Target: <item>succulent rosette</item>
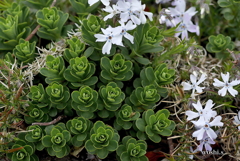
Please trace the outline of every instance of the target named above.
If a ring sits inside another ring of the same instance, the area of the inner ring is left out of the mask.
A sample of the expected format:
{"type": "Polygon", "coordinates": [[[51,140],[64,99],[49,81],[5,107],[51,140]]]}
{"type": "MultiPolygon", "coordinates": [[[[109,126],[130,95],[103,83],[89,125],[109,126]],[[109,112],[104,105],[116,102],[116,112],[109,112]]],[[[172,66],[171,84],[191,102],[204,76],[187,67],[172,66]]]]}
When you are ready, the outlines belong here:
{"type": "Polygon", "coordinates": [[[93,85],[97,82],[98,78],[95,76],[92,75],[94,74],[96,69],[94,64],[89,62],[86,56],[81,56],[83,57],[79,57],[73,58],[70,60],[70,64],[66,70],[65,69],[64,75],[65,79],[70,82],[73,87],[79,87],[83,85],[87,85],[89,86],[93,85]]]}
{"type": "Polygon", "coordinates": [[[69,16],[67,13],[64,13],[56,8],[57,7],[48,8],[50,7],[46,7],[41,10],[39,10],[36,14],[38,24],[41,25],[41,28],[37,30],[39,31],[37,33],[39,37],[50,40],[59,40],[62,36],[64,31],[63,31],[66,26],[64,28],[64,25],[67,20],[69,16]]]}
{"type": "Polygon", "coordinates": [[[27,129],[28,133],[25,136],[26,141],[34,143],[36,147],[36,149],[40,151],[44,149],[44,145],[43,147],[41,140],[44,135],[44,131],[43,130],[40,126],[36,125],[31,125],[33,126],[28,126],[27,129]]]}
{"type": "Polygon", "coordinates": [[[45,82],[49,84],[53,82],[57,82],[61,83],[62,82],[65,80],[63,76],[63,72],[65,71],[65,65],[64,61],[62,57],[56,57],[56,58],[51,55],[47,55],[46,60],[46,67],[44,67],[40,69],[40,73],[46,77],[45,82]]]}
{"type": "Polygon", "coordinates": [[[16,141],[12,147],[12,149],[20,149],[11,153],[7,153],[7,157],[13,161],[39,161],[39,158],[34,154],[35,150],[35,147],[33,143],[27,143],[23,140],[20,140],[16,141]]]}
{"type": "Polygon", "coordinates": [[[66,48],[63,55],[65,59],[65,60],[69,62],[71,58],[79,57],[81,53],[85,50],[85,44],[82,42],[76,37],[72,37],[71,39],[67,40],[67,44],[69,45],[69,48],[66,48]]]}
{"type": "Polygon", "coordinates": [[[90,132],[90,139],[86,141],[85,146],[86,150],[91,154],[95,154],[96,155],[101,159],[103,159],[107,157],[109,153],[115,151],[118,147],[118,143],[120,139],[120,137],[118,133],[114,131],[115,130],[111,127],[107,125],[105,125],[102,121],[98,121],[94,123],[93,127],[90,132]]]}
{"type": "Polygon", "coordinates": [[[48,97],[42,84],[38,84],[38,86],[35,85],[30,87],[30,92],[28,93],[28,97],[33,100],[33,103],[36,103],[37,106],[41,108],[42,107],[44,107],[48,105],[49,103],[48,97]]]}
{"type": "Polygon", "coordinates": [[[72,108],[76,110],[78,115],[86,118],[90,119],[94,117],[94,112],[97,110],[98,106],[97,102],[98,98],[98,94],[97,91],[94,90],[88,86],[83,86],[78,90],[80,91],[73,91],[71,95],[72,99],[72,104],[71,102],[72,108]]]}
{"type": "Polygon", "coordinates": [[[46,93],[48,94],[49,98],[49,99],[51,102],[51,106],[56,108],[60,110],[64,109],[67,106],[69,98],[70,98],[70,94],[69,89],[68,87],[64,86],[63,85],[56,82],[51,83],[49,86],[46,87],[46,93]]]}
{"type": "Polygon", "coordinates": [[[148,138],[152,141],[156,143],[158,143],[161,141],[161,137],[160,135],[164,136],[168,136],[172,135],[172,131],[174,130],[175,126],[175,122],[168,119],[170,113],[167,109],[163,109],[156,112],[156,115],[152,109],[150,109],[148,110],[144,112],[142,118],[138,118],[136,121],[136,126],[138,130],[137,135],[138,138],[144,140],[148,138]]]}
{"type": "Polygon", "coordinates": [[[86,119],[83,117],[78,117],[68,121],[66,124],[67,129],[69,130],[72,135],[73,133],[73,137],[71,138],[71,142],[73,146],[78,147],[82,146],[89,137],[89,133],[91,128],[92,128],[93,124],[90,120],[86,119]]]}
{"type": "Polygon", "coordinates": [[[124,104],[121,108],[117,113],[116,115],[116,119],[114,123],[114,128],[118,130],[121,130],[123,128],[125,130],[127,130],[131,128],[133,124],[132,122],[136,120],[136,119],[140,117],[140,113],[138,112],[134,112],[132,108],[132,107],[127,104],[124,104]]]}
{"type": "Polygon", "coordinates": [[[156,82],[158,86],[166,85],[170,84],[174,81],[175,71],[174,69],[168,69],[166,64],[164,63],[159,65],[154,69],[154,74],[156,78],[156,82]]]}
{"type": "Polygon", "coordinates": [[[46,146],[46,149],[49,155],[52,156],[56,156],[57,158],[61,158],[68,155],[70,151],[70,148],[68,144],[71,138],[71,135],[69,131],[68,131],[63,123],[59,123],[55,126],[51,125],[46,127],[45,130],[46,135],[42,138],[42,143],[45,148],[46,146]]]}
{"type": "Polygon", "coordinates": [[[78,15],[84,17],[82,16],[86,16],[90,14],[89,13],[96,9],[99,6],[100,2],[101,1],[99,1],[94,4],[90,6],[89,7],[88,1],[84,0],[70,0],[70,2],[75,12],[77,12],[78,15]]]}
{"type": "Polygon", "coordinates": [[[125,81],[130,80],[133,76],[132,66],[132,62],[130,61],[126,61],[121,54],[116,54],[111,61],[110,59],[106,57],[102,57],[101,60],[101,69],[102,69],[101,73],[101,77],[105,79],[105,80],[112,81],[116,80],[119,81],[125,81]]]}
{"type": "Polygon", "coordinates": [[[20,39],[20,38],[24,38],[28,35],[29,35],[31,31],[30,27],[26,27],[24,28],[18,25],[19,20],[18,22],[18,15],[13,16],[8,14],[6,17],[7,18],[0,17],[0,39],[1,37],[0,46],[0,50],[11,50],[15,48],[15,47],[18,43],[20,39]]]}
{"type": "Polygon", "coordinates": [[[150,85],[142,87],[138,87],[134,90],[130,96],[130,101],[134,106],[135,107],[134,109],[140,112],[144,111],[145,110],[153,108],[153,107],[160,99],[160,95],[159,95],[157,90],[155,86],[156,85],[151,84],[150,85]]]}
{"type": "Polygon", "coordinates": [[[102,46],[97,44],[95,36],[94,35],[99,33],[101,32],[101,28],[105,28],[105,21],[104,21],[97,16],[93,15],[91,15],[87,18],[82,20],[82,36],[85,42],[91,46],[99,49],[100,51],[102,48],[102,46]]]}
{"type": "Polygon", "coordinates": [[[216,57],[220,59],[225,58],[229,56],[229,54],[226,50],[226,49],[233,50],[234,46],[234,44],[231,40],[231,37],[222,35],[223,34],[219,34],[216,36],[212,36],[214,35],[209,36],[208,40],[209,40],[208,44],[206,46],[207,51],[212,53],[216,53],[216,57]]]}
{"type": "Polygon", "coordinates": [[[110,113],[115,111],[120,107],[122,103],[125,98],[125,95],[118,86],[115,82],[111,82],[106,85],[107,86],[102,85],[99,90],[99,96],[100,96],[98,109],[100,110],[98,113],[99,116],[103,118],[105,118],[109,117],[110,113]]]}
{"type": "Polygon", "coordinates": [[[49,116],[47,115],[49,114],[44,113],[44,111],[40,108],[39,108],[34,105],[31,105],[27,107],[28,115],[26,115],[25,114],[24,119],[27,124],[30,124],[36,122],[47,122],[51,120],[49,116]]]}
{"type": "Polygon", "coordinates": [[[135,140],[137,139],[130,137],[132,136],[126,136],[122,139],[122,143],[119,147],[116,152],[119,157],[121,161],[148,161],[148,158],[145,156],[147,148],[147,143],[145,141],[141,140],[135,140]]]}

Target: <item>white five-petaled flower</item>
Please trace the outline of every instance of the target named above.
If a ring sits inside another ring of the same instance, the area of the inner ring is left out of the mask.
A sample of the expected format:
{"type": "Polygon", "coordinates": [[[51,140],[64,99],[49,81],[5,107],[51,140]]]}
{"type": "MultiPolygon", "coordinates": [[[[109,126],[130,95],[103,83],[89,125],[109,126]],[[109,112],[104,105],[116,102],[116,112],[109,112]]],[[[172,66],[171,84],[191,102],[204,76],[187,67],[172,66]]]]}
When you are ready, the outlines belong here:
{"type": "Polygon", "coordinates": [[[145,24],[147,20],[146,19],[145,14],[150,20],[151,22],[153,20],[152,16],[153,18],[153,13],[144,11],[146,6],[145,4],[143,5],[141,5],[141,10],[140,10],[137,12],[135,13],[139,14],[139,18],[142,24],[145,24]]]}
{"type": "Polygon", "coordinates": [[[238,93],[238,91],[234,89],[233,90],[233,86],[240,84],[240,80],[236,80],[238,79],[232,81],[232,82],[229,83],[229,72],[226,73],[228,74],[225,74],[221,73],[221,76],[223,80],[223,82],[219,81],[216,77],[214,80],[215,82],[213,84],[214,86],[219,87],[224,87],[218,91],[218,94],[222,96],[225,96],[227,92],[228,91],[234,98],[238,93]]]}
{"type": "MultiPolygon", "coordinates": [[[[99,1],[99,0],[92,0],[88,0],[88,4],[91,6],[99,1]]],[[[105,6],[109,6],[110,2],[110,0],[100,0],[102,2],[105,6]]]]}
{"type": "Polygon", "coordinates": [[[187,14],[185,14],[184,16],[183,14],[183,19],[180,24],[176,30],[176,31],[180,31],[174,35],[176,36],[174,37],[178,37],[181,33],[181,37],[182,41],[184,39],[188,39],[188,31],[193,33],[197,33],[195,34],[199,35],[199,27],[198,25],[194,25],[190,19],[192,18],[187,14]]]}
{"type": "Polygon", "coordinates": [[[121,21],[126,22],[130,19],[135,23],[135,24],[140,25],[141,22],[139,18],[137,17],[135,13],[137,12],[135,11],[141,10],[141,5],[134,5],[133,7],[132,3],[123,1],[118,1],[117,6],[118,6],[118,10],[122,11],[121,12],[120,15],[121,21]]]}
{"type": "Polygon", "coordinates": [[[107,41],[106,42],[103,47],[102,49],[102,53],[105,54],[105,53],[110,54],[110,49],[111,51],[112,44],[114,44],[118,45],[123,46],[122,41],[121,35],[120,34],[120,30],[119,32],[115,32],[119,30],[116,30],[110,26],[106,29],[102,29],[101,27],[101,29],[103,33],[104,34],[97,34],[93,35],[98,39],[95,41],[99,42],[103,42],[107,41]]]}
{"type": "Polygon", "coordinates": [[[216,111],[214,111],[211,109],[214,105],[212,100],[208,100],[206,104],[204,110],[203,108],[199,100],[198,100],[197,104],[192,103],[193,107],[198,111],[196,112],[191,111],[189,110],[185,112],[187,113],[184,113],[188,116],[187,120],[191,120],[195,118],[199,117],[199,119],[196,123],[196,124],[200,124],[201,122],[210,121],[211,116],[212,117],[215,117],[217,115],[216,111]]]}
{"type": "Polygon", "coordinates": [[[197,140],[202,140],[205,133],[213,140],[217,138],[217,135],[212,128],[211,130],[212,125],[213,126],[223,126],[223,123],[221,121],[222,117],[220,116],[218,116],[214,118],[213,121],[209,122],[210,121],[203,122],[199,122],[197,123],[196,121],[192,121],[198,128],[199,126],[199,130],[195,131],[192,135],[193,137],[197,137],[197,140]]]}
{"type": "Polygon", "coordinates": [[[136,26],[136,25],[131,22],[133,21],[128,21],[126,25],[125,26],[124,22],[119,21],[119,23],[122,25],[117,27],[114,29],[118,31],[116,32],[120,32],[121,40],[122,42],[122,38],[123,36],[127,39],[133,44],[134,37],[128,33],[127,32],[127,31],[132,30],[137,27],[136,26]]]}
{"type": "Polygon", "coordinates": [[[200,151],[204,150],[203,149],[203,145],[204,146],[206,151],[212,151],[212,146],[211,148],[210,144],[215,144],[215,143],[210,137],[205,134],[207,133],[205,133],[202,140],[200,142],[200,146],[199,144],[197,149],[200,151]]]}
{"type": "Polygon", "coordinates": [[[199,84],[203,82],[206,78],[206,75],[204,74],[203,73],[198,81],[197,80],[197,79],[195,75],[191,74],[190,77],[190,82],[191,80],[192,84],[186,82],[182,82],[183,90],[191,90],[192,88],[192,95],[194,95],[195,91],[195,89],[198,93],[202,93],[202,90],[206,87],[200,87],[199,84]]]}

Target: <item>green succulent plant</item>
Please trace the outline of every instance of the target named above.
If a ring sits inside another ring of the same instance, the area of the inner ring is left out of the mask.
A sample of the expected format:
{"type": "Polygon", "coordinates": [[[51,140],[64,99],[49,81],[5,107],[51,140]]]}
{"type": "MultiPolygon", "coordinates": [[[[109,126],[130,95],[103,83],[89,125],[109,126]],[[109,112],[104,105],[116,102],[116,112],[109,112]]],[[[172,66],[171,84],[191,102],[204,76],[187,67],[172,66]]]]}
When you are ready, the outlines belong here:
{"type": "Polygon", "coordinates": [[[56,108],[60,110],[62,110],[67,106],[70,96],[70,92],[68,87],[64,86],[63,85],[56,82],[51,83],[49,86],[46,87],[46,92],[49,97],[49,98],[51,102],[51,106],[56,108]]]}
{"type": "Polygon", "coordinates": [[[92,75],[94,74],[96,69],[94,64],[93,63],[89,63],[88,58],[87,60],[86,56],[83,56],[81,57],[72,58],[70,61],[70,64],[66,70],[65,69],[64,75],[65,79],[70,82],[74,89],[75,88],[80,87],[84,85],[92,86],[93,85],[98,81],[98,77],[92,75]]]}
{"type": "Polygon", "coordinates": [[[175,122],[168,119],[170,113],[167,109],[163,109],[156,112],[156,115],[155,113],[151,108],[143,113],[142,118],[138,118],[136,121],[136,126],[138,130],[137,133],[137,137],[142,140],[144,140],[148,138],[152,141],[156,143],[158,143],[161,141],[161,137],[160,135],[164,136],[168,136],[172,135],[172,131],[174,130],[175,126],[175,122]]]}
{"type": "Polygon", "coordinates": [[[52,125],[46,127],[45,130],[46,135],[42,138],[42,143],[45,148],[46,146],[46,149],[49,155],[52,156],[56,156],[57,158],[61,158],[68,155],[70,151],[70,148],[68,144],[71,138],[71,134],[70,133],[66,128],[64,123],[58,123],[56,126],[52,125]]]}
{"type": "Polygon", "coordinates": [[[88,15],[98,7],[100,3],[100,1],[99,1],[91,6],[88,5],[88,1],[84,0],[70,0],[70,2],[74,10],[79,16],[83,17],[88,15]]]}
{"type": "Polygon", "coordinates": [[[77,37],[72,37],[71,39],[67,40],[67,44],[69,45],[69,48],[66,48],[63,55],[65,59],[65,60],[69,62],[71,58],[75,58],[80,56],[80,55],[85,49],[85,44],[80,41],[77,37]]]}
{"type": "Polygon", "coordinates": [[[45,107],[49,104],[49,100],[44,88],[42,84],[38,84],[38,86],[34,85],[30,87],[30,92],[28,93],[28,97],[34,102],[31,102],[37,105],[37,106],[41,108],[41,107],[45,107]]]}
{"type": "Polygon", "coordinates": [[[120,130],[123,128],[125,130],[129,130],[132,126],[133,125],[133,121],[134,121],[140,117],[140,113],[139,112],[135,112],[131,109],[133,108],[127,104],[124,104],[121,108],[116,114],[116,118],[114,122],[114,127],[115,129],[120,130]]]}
{"type": "Polygon", "coordinates": [[[94,112],[97,110],[98,106],[97,99],[98,101],[98,95],[97,91],[94,90],[88,86],[83,86],[78,90],[80,91],[73,91],[71,95],[72,100],[71,104],[73,109],[75,109],[76,110],[78,115],[84,117],[88,119],[90,119],[94,117],[94,112]]]}
{"type": "Polygon", "coordinates": [[[16,141],[12,147],[12,149],[20,149],[16,151],[15,151],[12,153],[7,153],[7,157],[13,161],[39,161],[39,158],[34,154],[35,150],[35,147],[33,143],[27,143],[23,140],[19,140],[17,141],[16,141]]]}
{"type": "Polygon", "coordinates": [[[234,46],[234,43],[231,41],[231,37],[222,35],[223,34],[220,34],[216,36],[211,35],[208,39],[209,41],[207,45],[206,46],[207,51],[212,53],[216,53],[216,57],[220,59],[224,59],[228,57],[229,55],[229,54],[226,50],[226,49],[233,50],[234,46]]]}
{"type": "Polygon", "coordinates": [[[101,77],[108,81],[112,81],[116,80],[117,81],[126,81],[130,80],[133,76],[132,66],[133,66],[131,61],[125,61],[125,60],[121,54],[115,54],[112,60],[106,57],[102,57],[101,60],[101,69],[102,69],[101,73],[101,77]]]}
{"type": "Polygon", "coordinates": [[[3,14],[6,18],[8,14],[9,15],[12,15],[13,17],[16,16],[18,17],[18,27],[21,28],[28,27],[26,26],[30,25],[29,17],[30,15],[30,9],[26,6],[24,6],[18,3],[14,2],[13,2],[9,8],[3,12],[3,14]]]}
{"type": "Polygon", "coordinates": [[[28,42],[30,41],[25,41],[25,40],[21,38],[19,41],[19,44],[13,49],[13,53],[17,58],[20,64],[21,63],[25,63],[23,64],[31,63],[34,59],[36,55],[35,54],[35,48],[36,42],[30,43],[28,42]]]}
{"type": "Polygon", "coordinates": [[[40,151],[44,149],[44,145],[43,147],[41,140],[44,135],[44,131],[43,130],[40,126],[36,125],[31,125],[33,126],[28,126],[27,129],[28,132],[27,133],[25,136],[26,141],[34,143],[36,147],[36,149],[40,151]]]}
{"type": "Polygon", "coordinates": [[[89,139],[89,134],[91,127],[92,129],[93,124],[90,120],[86,119],[83,117],[78,117],[68,121],[66,124],[67,129],[68,129],[73,136],[71,139],[71,141],[72,145],[76,147],[80,147],[84,144],[87,139],[89,139]]]}
{"type": "Polygon", "coordinates": [[[50,40],[60,40],[62,36],[65,36],[66,34],[64,30],[67,30],[67,27],[70,27],[68,26],[64,26],[65,22],[67,21],[69,16],[68,13],[64,13],[56,8],[57,7],[48,8],[50,7],[46,7],[41,10],[39,10],[36,14],[37,21],[41,28],[39,28],[37,33],[39,37],[50,40]]]}
{"type": "Polygon", "coordinates": [[[135,140],[137,139],[130,137],[132,136],[126,136],[122,139],[122,143],[119,147],[116,152],[119,157],[121,161],[148,161],[148,158],[145,156],[147,148],[147,143],[145,141],[141,140],[135,140]]]}
{"type": "Polygon", "coordinates": [[[175,70],[173,69],[168,69],[166,64],[165,63],[158,65],[154,70],[154,74],[156,78],[156,82],[158,86],[166,85],[170,84],[174,81],[175,75],[175,70]]]}
{"type": "Polygon", "coordinates": [[[175,75],[175,70],[173,69],[168,69],[166,64],[165,63],[158,65],[154,70],[152,67],[148,67],[141,70],[140,74],[141,82],[142,86],[146,86],[152,84],[154,84],[155,85],[158,92],[161,96],[165,97],[167,92],[167,89],[166,89],[161,86],[170,84],[174,81],[175,75]]]}
{"type": "Polygon", "coordinates": [[[36,122],[47,122],[51,120],[48,114],[44,113],[44,111],[41,111],[43,110],[39,108],[34,105],[31,105],[27,107],[28,115],[26,115],[25,114],[24,119],[27,124],[30,124],[36,122]]]}
{"type": "Polygon", "coordinates": [[[97,16],[93,15],[91,15],[87,18],[82,20],[82,36],[84,40],[84,42],[85,42],[91,46],[99,49],[100,51],[102,48],[101,44],[100,46],[96,41],[96,37],[95,39],[94,35],[101,32],[101,28],[104,28],[105,26],[105,21],[104,21],[97,16]]]}
{"type": "Polygon", "coordinates": [[[145,110],[150,109],[152,109],[155,104],[160,100],[160,95],[159,95],[157,90],[154,84],[150,84],[150,85],[142,87],[138,87],[134,90],[130,96],[130,102],[134,105],[134,109],[137,111],[142,112],[145,110]]]}
{"type": "Polygon", "coordinates": [[[44,67],[40,69],[40,73],[46,77],[45,80],[45,82],[49,84],[53,82],[58,82],[60,83],[64,81],[65,80],[63,76],[63,74],[65,70],[65,65],[64,61],[62,57],[56,57],[56,58],[51,55],[47,55],[46,60],[46,67],[44,67]]]}
{"type": "Polygon", "coordinates": [[[156,53],[160,52],[165,48],[161,46],[160,47],[160,43],[163,39],[165,37],[161,35],[160,29],[159,29],[155,26],[152,27],[151,28],[149,23],[145,23],[137,26],[134,33],[134,44],[130,44],[132,43],[129,41],[125,41],[130,47],[132,51],[132,52],[130,55],[130,57],[134,58],[136,61],[140,63],[145,65],[150,63],[148,59],[146,61],[146,58],[143,59],[142,55],[145,53],[156,53]],[[135,57],[136,55],[140,57],[135,57]]]}
{"type": "Polygon", "coordinates": [[[114,131],[115,130],[111,127],[107,125],[105,125],[102,121],[98,121],[94,123],[93,127],[90,132],[90,139],[86,141],[85,146],[86,150],[91,154],[95,154],[96,155],[101,159],[103,159],[107,157],[109,153],[115,151],[118,147],[118,143],[120,139],[120,137],[118,133],[114,131]]]}
{"type": "Polygon", "coordinates": [[[106,118],[114,116],[112,112],[116,111],[121,105],[124,99],[125,99],[125,95],[118,86],[115,82],[111,82],[106,85],[107,86],[102,85],[99,90],[99,95],[101,99],[99,99],[98,104],[98,109],[101,111],[98,111],[98,115],[103,118],[106,118]]]}
{"type": "Polygon", "coordinates": [[[17,45],[20,39],[21,38],[25,38],[29,35],[31,31],[30,27],[24,27],[19,26],[18,19],[18,15],[14,16],[8,15],[7,16],[6,18],[0,17],[0,50],[10,50],[14,49],[16,45],[17,45]]]}
{"type": "Polygon", "coordinates": [[[39,10],[45,7],[48,7],[52,4],[53,0],[27,0],[22,2],[24,2],[24,4],[25,4],[31,8],[38,9],[39,10]]]}

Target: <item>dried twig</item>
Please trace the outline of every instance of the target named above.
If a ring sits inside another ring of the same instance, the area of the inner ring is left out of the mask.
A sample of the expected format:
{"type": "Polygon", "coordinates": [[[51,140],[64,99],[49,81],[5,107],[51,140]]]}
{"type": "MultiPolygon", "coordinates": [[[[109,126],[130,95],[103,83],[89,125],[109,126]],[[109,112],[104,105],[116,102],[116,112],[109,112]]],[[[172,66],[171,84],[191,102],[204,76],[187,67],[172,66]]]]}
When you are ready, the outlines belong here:
{"type": "Polygon", "coordinates": [[[169,152],[171,156],[174,150],[174,145],[172,141],[172,139],[168,139],[169,151],[169,152]]]}
{"type": "Polygon", "coordinates": [[[45,123],[40,122],[32,123],[32,125],[46,126],[52,125],[58,122],[66,116],[58,116],[57,118],[52,121],[48,122],[43,122],[45,123]]]}

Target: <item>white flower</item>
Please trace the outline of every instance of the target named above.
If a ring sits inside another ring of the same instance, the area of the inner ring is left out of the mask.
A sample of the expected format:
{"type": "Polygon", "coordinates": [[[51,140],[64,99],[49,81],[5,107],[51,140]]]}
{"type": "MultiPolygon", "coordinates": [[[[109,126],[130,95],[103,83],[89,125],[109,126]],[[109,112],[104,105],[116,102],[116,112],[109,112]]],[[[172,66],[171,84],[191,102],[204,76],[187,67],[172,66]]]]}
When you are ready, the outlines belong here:
{"type": "Polygon", "coordinates": [[[202,93],[202,89],[206,88],[204,87],[200,87],[199,84],[203,82],[206,78],[206,75],[204,74],[203,73],[198,81],[195,79],[197,79],[195,75],[191,74],[190,77],[190,82],[191,80],[192,84],[186,82],[182,82],[183,90],[191,90],[192,88],[192,96],[195,92],[195,89],[198,93],[202,93]]]}
{"type": "Polygon", "coordinates": [[[210,121],[202,122],[198,122],[198,125],[196,121],[191,121],[198,126],[200,129],[196,131],[192,134],[193,137],[197,137],[197,140],[202,140],[205,132],[212,140],[213,140],[217,138],[217,135],[212,128],[211,130],[212,125],[213,126],[223,126],[223,124],[224,123],[220,122],[222,118],[221,116],[216,116],[218,117],[215,117],[213,121],[209,122],[210,121]]]}
{"type": "Polygon", "coordinates": [[[169,8],[171,15],[174,19],[176,24],[177,24],[182,21],[183,21],[183,17],[186,15],[187,15],[191,18],[188,20],[191,20],[192,16],[194,16],[197,12],[195,7],[191,7],[186,11],[185,12],[186,7],[186,3],[185,0],[178,2],[177,0],[176,6],[175,8],[169,7],[169,8]]]}
{"type": "MultiPolygon", "coordinates": [[[[92,0],[88,0],[88,4],[91,6],[99,1],[99,0],[92,0]]],[[[105,6],[109,6],[110,3],[109,0],[100,0],[102,2],[105,6]]]]}
{"type": "Polygon", "coordinates": [[[139,12],[139,18],[142,24],[145,24],[146,23],[146,19],[145,14],[150,20],[150,21],[154,20],[152,19],[153,15],[153,13],[144,11],[146,6],[145,4],[141,6],[141,11],[140,9],[137,13],[139,12]]]}
{"type": "Polygon", "coordinates": [[[215,143],[211,138],[206,135],[206,133],[205,133],[202,140],[200,142],[200,146],[199,144],[197,149],[200,151],[202,151],[203,147],[204,144],[204,146],[206,151],[212,151],[212,146],[211,148],[210,144],[215,144],[215,143]]]}
{"type": "Polygon", "coordinates": [[[116,32],[116,30],[110,26],[106,29],[102,29],[102,27],[101,29],[103,33],[104,34],[97,34],[93,35],[97,38],[96,42],[103,42],[107,41],[106,42],[103,47],[102,52],[103,54],[108,53],[106,54],[110,54],[110,49],[111,51],[112,44],[114,44],[118,45],[123,46],[122,41],[121,34],[120,36],[120,31],[118,32],[116,32]]]}
{"type": "Polygon", "coordinates": [[[202,122],[209,121],[211,117],[215,117],[217,115],[216,111],[214,111],[211,109],[214,105],[212,100],[208,100],[206,104],[204,110],[203,108],[199,100],[198,100],[197,104],[192,104],[197,111],[198,112],[189,111],[191,110],[186,111],[186,113],[184,113],[188,116],[187,120],[191,120],[195,118],[199,117],[199,119],[196,123],[197,125],[201,123],[202,122]]]}
{"type": "Polygon", "coordinates": [[[174,35],[176,36],[174,37],[178,37],[181,33],[181,37],[182,41],[184,39],[188,39],[188,31],[193,33],[197,33],[195,34],[199,35],[199,27],[198,25],[194,25],[190,19],[192,18],[187,14],[186,13],[183,17],[183,19],[181,23],[176,30],[176,31],[180,31],[174,35]]]}
{"type": "Polygon", "coordinates": [[[127,39],[133,44],[134,37],[125,31],[134,30],[132,29],[136,28],[136,25],[133,24],[132,21],[128,21],[128,22],[125,26],[124,22],[119,21],[119,23],[122,25],[117,27],[114,29],[119,30],[116,32],[120,32],[121,38],[121,40],[123,36],[127,39]]]}
{"type": "Polygon", "coordinates": [[[111,8],[111,6],[106,6],[103,10],[106,12],[111,13],[109,15],[105,16],[103,20],[105,21],[110,18],[111,18],[117,14],[121,13],[120,12],[117,8],[116,4],[115,6],[114,4],[111,8]]]}
{"type": "Polygon", "coordinates": [[[233,90],[233,86],[240,84],[240,80],[236,80],[238,79],[232,81],[232,82],[229,83],[229,72],[226,73],[228,74],[225,74],[221,73],[221,76],[223,80],[223,82],[219,81],[216,77],[214,80],[215,82],[213,84],[214,86],[219,87],[224,87],[218,91],[218,94],[222,96],[225,96],[227,92],[228,91],[234,98],[238,93],[238,91],[234,89],[233,90]]]}
{"type": "Polygon", "coordinates": [[[136,5],[132,5],[132,3],[123,1],[118,1],[117,6],[118,10],[122,11],[121,12],[120,15],[121,21],[126,22],[130,19],[135,23],[135,24],[140,25],[141,21],[140,20],[136,15],[136,11],[140,11],[142,8],[140,3],[140,5],[134,4],[136,5]]]}

